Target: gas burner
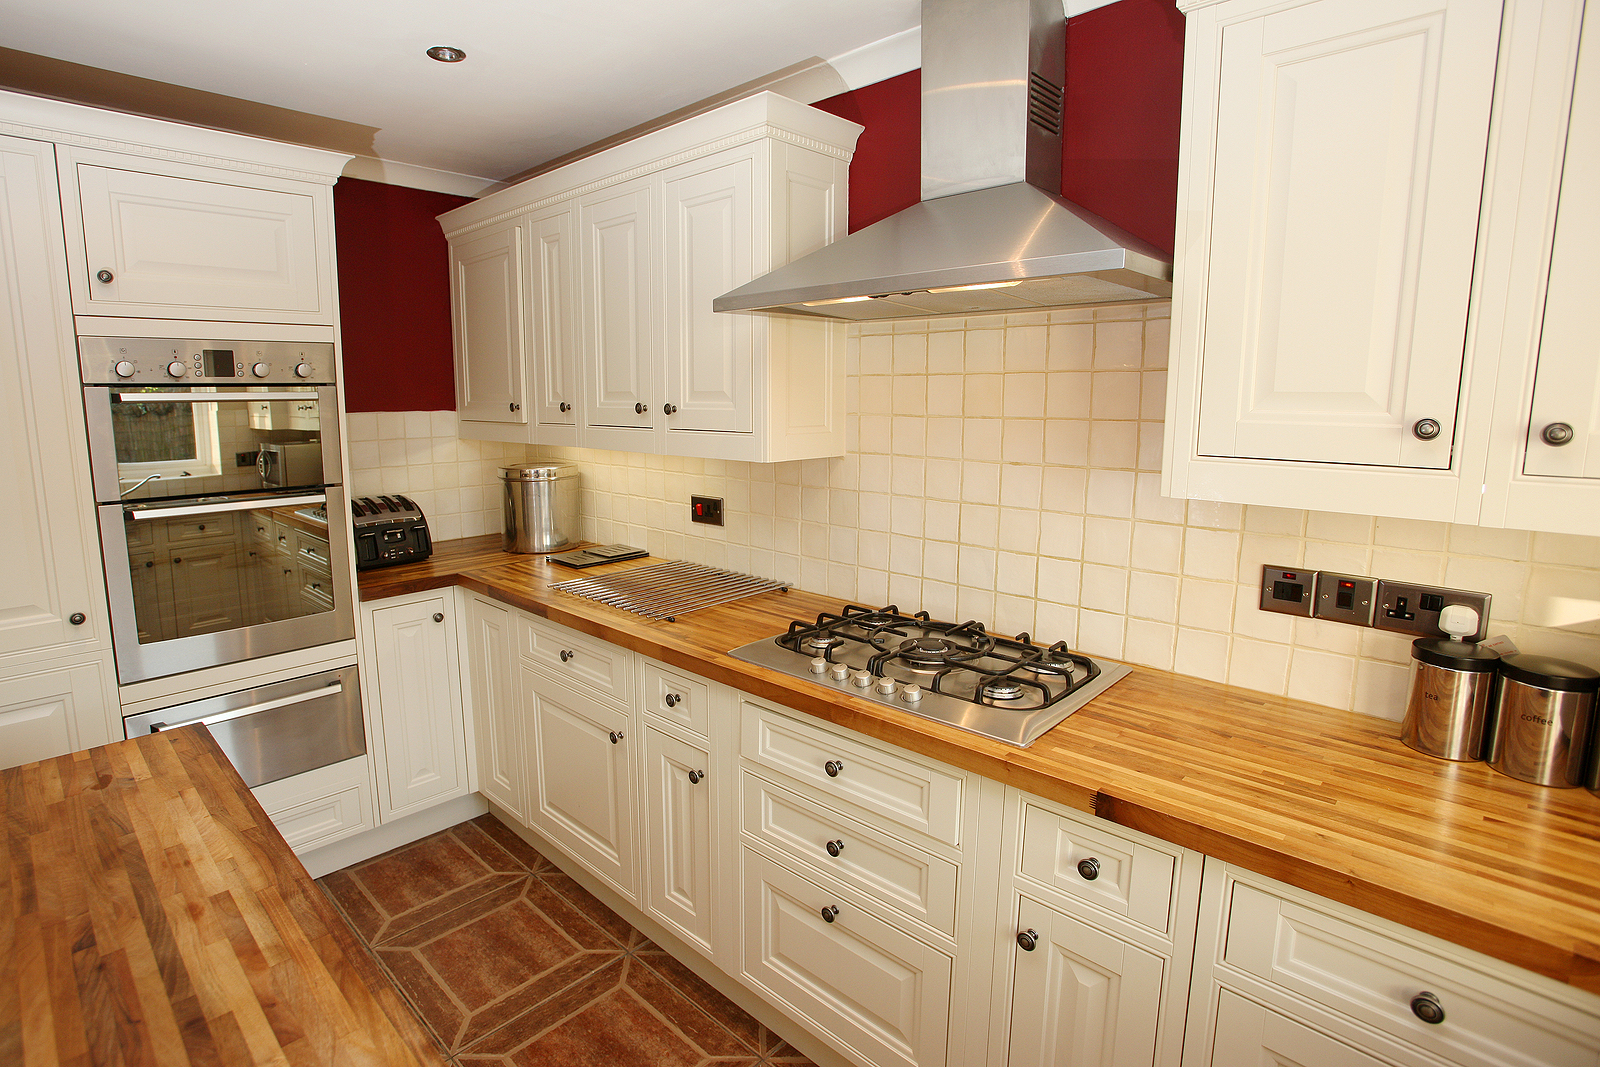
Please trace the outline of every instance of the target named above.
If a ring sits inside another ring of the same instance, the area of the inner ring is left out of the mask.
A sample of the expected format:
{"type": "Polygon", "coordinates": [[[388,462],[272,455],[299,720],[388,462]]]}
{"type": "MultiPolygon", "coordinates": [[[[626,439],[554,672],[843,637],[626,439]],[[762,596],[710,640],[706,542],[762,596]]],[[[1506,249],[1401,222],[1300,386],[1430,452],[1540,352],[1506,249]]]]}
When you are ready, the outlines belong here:
{"type": "Polygon", "coordinates": [[[819,633],[803,641],[803,647],[810,650],[822,651],[844,644],[844,639],[834,635],[823,633],[819,633]]]}
{"type": "Polygon", "coordinates": [[[1024,685],[1010,678],[999,678],[981,685],[977,692],[980,699],[987,701],[1012,701],[1021,699],[1024,694],[1024,685]]]}
{"type": "Polygon", "coordinates": [[[952,642],[943,638],[931,637],[924,637],[904,640],[893,652],[911,663],[921,665],[941,665],[958,656],[962,651],[952,642]]]}

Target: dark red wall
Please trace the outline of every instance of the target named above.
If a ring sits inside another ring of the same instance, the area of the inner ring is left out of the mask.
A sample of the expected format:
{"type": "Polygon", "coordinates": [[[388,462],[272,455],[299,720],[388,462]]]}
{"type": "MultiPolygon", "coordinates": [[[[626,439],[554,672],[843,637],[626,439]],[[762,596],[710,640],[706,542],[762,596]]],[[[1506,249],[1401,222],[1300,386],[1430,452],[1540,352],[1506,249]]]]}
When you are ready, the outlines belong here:
{"type": "Polygon", "coordinates": [[[468,198],[343,177],[333,188],[338,263],[345,402],[348,411],[454,410],[455,404],[450,316],[447,246],[435,215],[469,202],[468,198]]]}
{"type": "MultiPolygon", "coordinates": [[[[1067,88],[1062,180],[1062,194],[1169,253],[1173,249],[1184,23],[1172,0],[1123,0],[1067,21],[1067,88]]],[[[920,193],[920,71],[915,71],[819,102],[814,106],[865,125],[850,170],[849,228],[853,232],[918,201],[920,193]]]]}

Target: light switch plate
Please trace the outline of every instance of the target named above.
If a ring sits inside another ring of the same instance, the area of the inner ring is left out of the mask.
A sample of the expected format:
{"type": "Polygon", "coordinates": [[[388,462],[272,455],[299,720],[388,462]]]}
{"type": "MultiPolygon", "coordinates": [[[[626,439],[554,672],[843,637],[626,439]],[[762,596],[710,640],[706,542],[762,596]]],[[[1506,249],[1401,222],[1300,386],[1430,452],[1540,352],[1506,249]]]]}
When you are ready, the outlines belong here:
{"type": "Polygon", "coordinates": [[[1487,634],[1491,594],[1385,580],[1379,582],[1377,610],[1371,624],[1378,628],[1425,637],[1441,638],[1448,636],[1439,626],[1440,613],[1447,605],[1459,604],[1472,608],[1480,617],[1476,632],[1464,636],[1467,641],[1481,641],[1487,634]]]}
{"type": "Polygon", "coordinates": [[[1317,572],[1298,568],[1285,568],[1266,565],[1263,569],[1259,606],[1263,610],[1309,617],[1313,611],[1313,598],[1317,572]]]}
{"type": "Polygon", "coordinates": [[[1314,617],[1365,626],[1372,626],[1377,596],[1378,580],[1370,577],[1347,575],[1330,572],[1318,572],[1314,617]]]}

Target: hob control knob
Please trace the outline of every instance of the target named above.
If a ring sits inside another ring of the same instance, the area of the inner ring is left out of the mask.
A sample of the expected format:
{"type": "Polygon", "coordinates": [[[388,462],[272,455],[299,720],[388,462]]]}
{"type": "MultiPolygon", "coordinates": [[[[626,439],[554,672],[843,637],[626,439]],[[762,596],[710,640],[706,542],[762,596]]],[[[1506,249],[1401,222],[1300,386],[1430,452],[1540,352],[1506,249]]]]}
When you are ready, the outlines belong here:
{"type": "Polygon", "coordinates": [[[253,364],[251,371],[254,376],[258,378],[265,378],[270,372],[270,365],[265,362],[258,362],[253,364]]]}
{"type": "Polygon", "coordinates": [[[894,694],[897,688],[897,684],[895,680],[891,678],[882,678],[877,683],[876,688],[879,693],[887,696],[894,694]]]}
{"type": "Polygon", "coordinates": [[[913,704],[918,703],[922,699],[923,691],[919,685],[913,684],[907,684],[901,692],[901,699],[908,704],[913,704]]]}
{"type": "Polygon", "coordinates": [[[810,672],[816,674],[824,674],[828,669],[828,663],[826,659],[817,656],[810,661],[810,672]]]}
{"type": "Polygon", "coordinates": [[[121,378],[127,378],[132,376],[135,372],[135,366],[131,361],[125,360],[119,360],[114,365],[113,370],[116,375],[121,378]]]}
{"type": "Polygon", "coordinates": [[[840,663],[832,665],[830,672],[832,679],[836,681],[844,681],[850,671],[847,665],[840,663]]]}
{"type": "Polygon", "coordinates": [[[181,361],[174,360],[168,364],[167,371],[170,376],[176,378],[181,378],[187,373],[187,365],[181,361]]]}
{"type": "Polygon", "coordinates": [[[854,686],[860,688],[868,688],[872,683],[872,676],[867,670],[858,670],[852,677],[851,681],[854,686]]]}
{"type": "Polygon", "coordinates": [[[307,378],[311,376],[313,372],[313,368],[311,364],[303,362],[296,365],[294,369],[294,374],[300,378],[307,378]]]}

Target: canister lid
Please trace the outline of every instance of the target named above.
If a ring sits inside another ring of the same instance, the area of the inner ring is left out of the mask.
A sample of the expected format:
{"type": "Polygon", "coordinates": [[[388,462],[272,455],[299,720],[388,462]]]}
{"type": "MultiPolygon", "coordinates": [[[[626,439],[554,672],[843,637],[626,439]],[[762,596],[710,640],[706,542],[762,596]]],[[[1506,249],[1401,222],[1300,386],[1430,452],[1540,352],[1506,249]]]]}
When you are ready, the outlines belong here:
{"type": "Polygon", "coordinates": [[[500,477],[507,481],[532,482],[543,481],[552,481],[566,477],[576,476],[577,468],[572,465],[552,465],[529,463],[507,465],[501,468],[500,477]]]}
{"type": "Polygon", "coordinates": [[[1516,654],[1503,657],[1500,669],[1504,676],[1525,684],[1545,689],[1578,692],[1594,692],[1600,689],[1600,672],[1578,663],[1533,654],[1516,654]]]}
{"type": "Polygon", "coordinates": [[[1470,673],[1492,672],[1496,670],[1501,658],[1497,652],[1474,643],[1434,638],[1418,638],[1412,645],[1414,659],[1433,666],[1470,673]]]}

